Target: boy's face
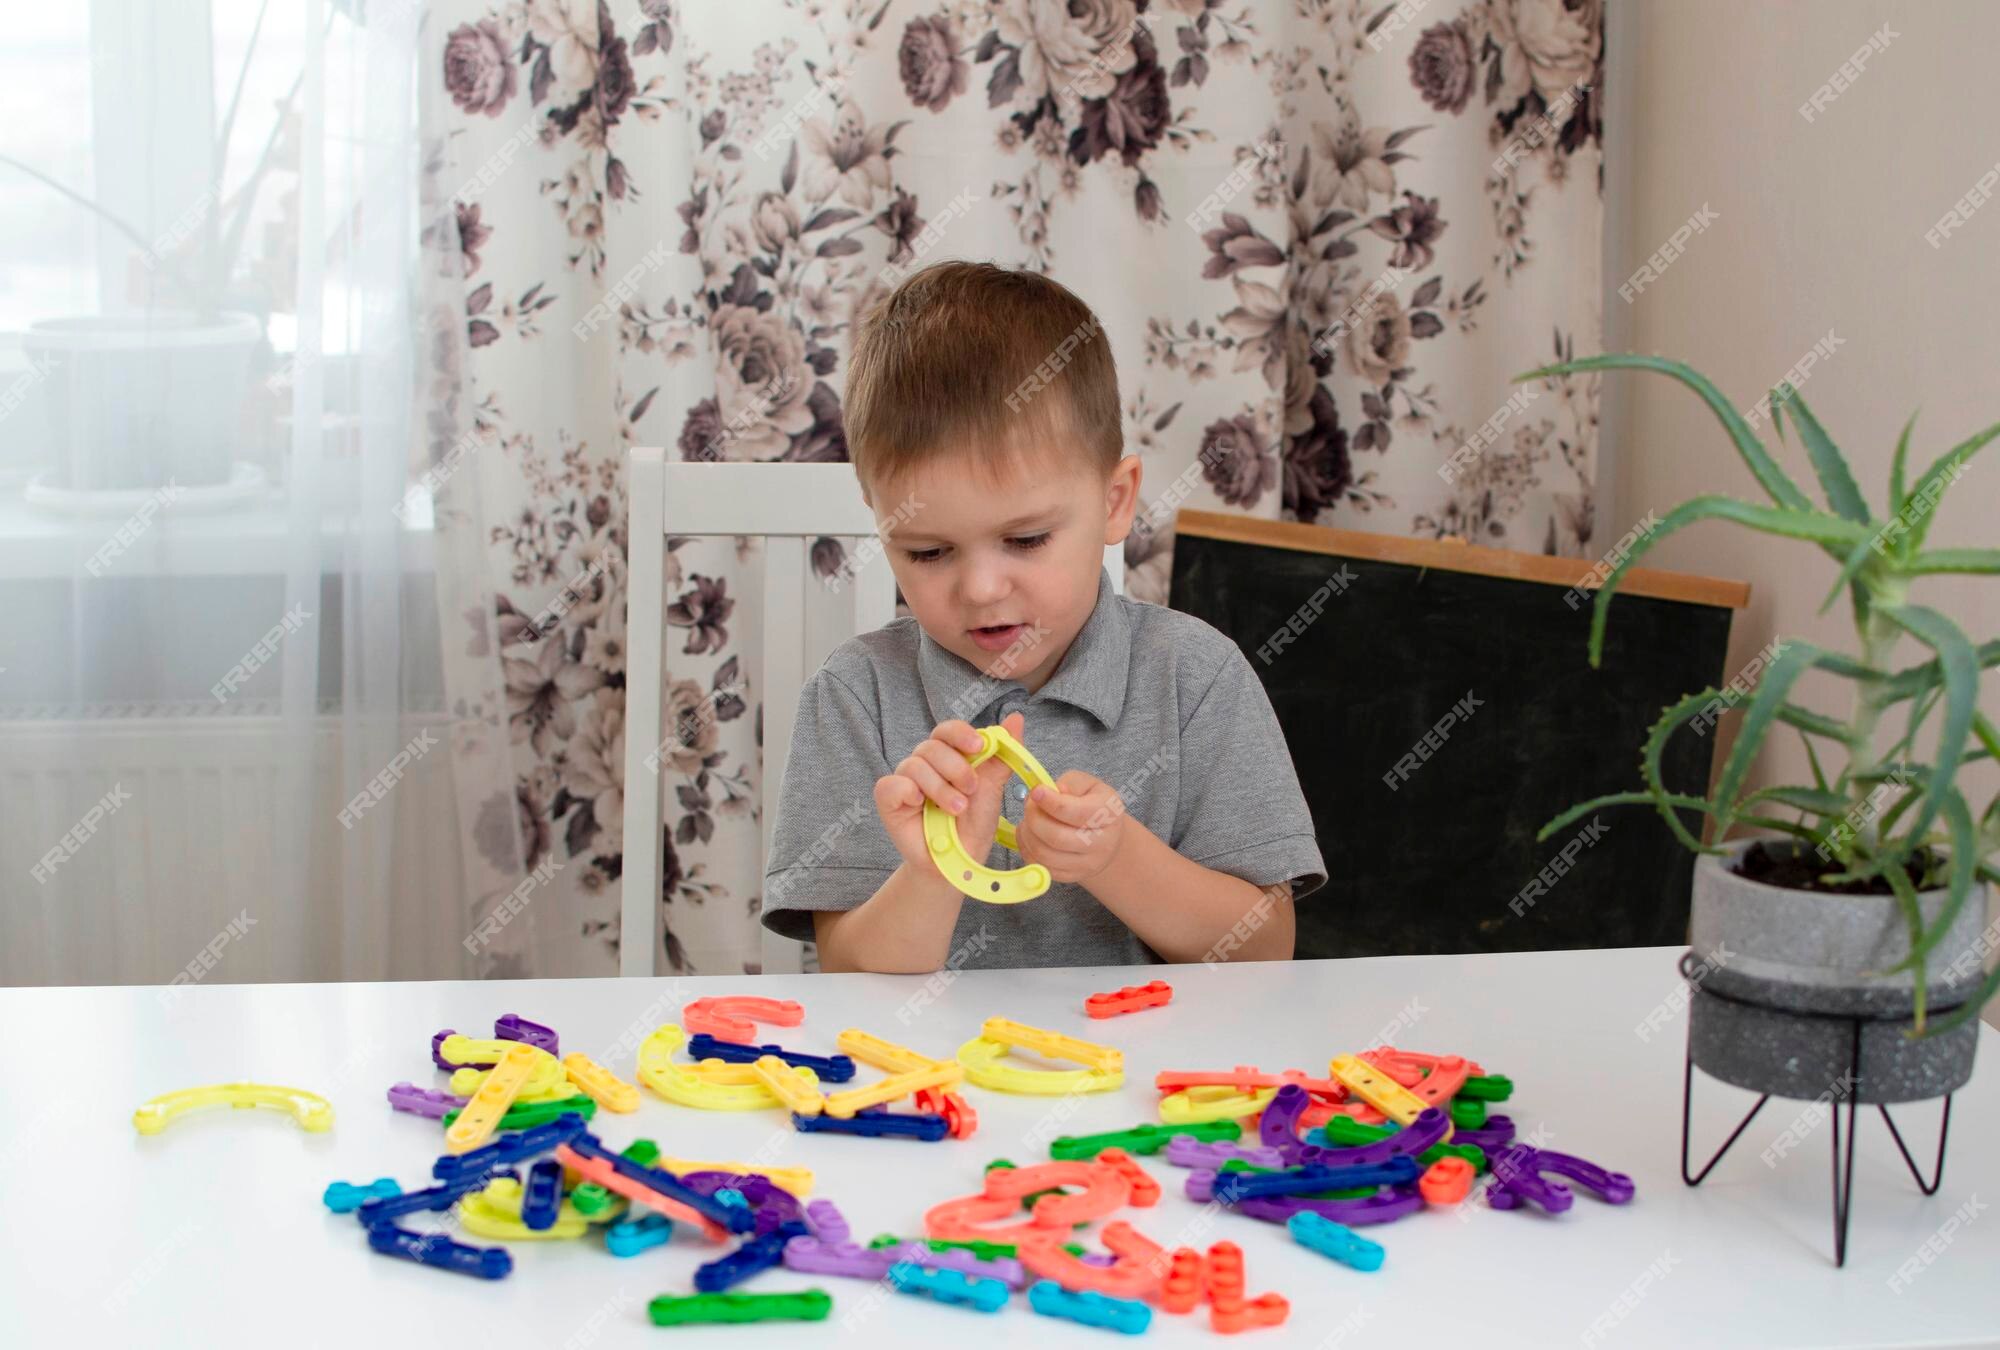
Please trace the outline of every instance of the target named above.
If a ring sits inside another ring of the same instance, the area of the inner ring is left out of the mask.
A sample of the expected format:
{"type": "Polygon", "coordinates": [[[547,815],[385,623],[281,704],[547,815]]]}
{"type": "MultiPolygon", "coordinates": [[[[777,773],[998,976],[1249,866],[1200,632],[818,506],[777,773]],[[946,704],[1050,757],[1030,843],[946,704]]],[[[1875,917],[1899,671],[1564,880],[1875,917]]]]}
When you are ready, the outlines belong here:
{"type": "Polygon", "coordinates": [[[1093,610],[1105,545],[1122,543],[1133,520],[1141,474],[1140,460],[1127,456],[1108,474],[1072,453],[1009,454],[989,470],[955,454],[935,456],[867,492],[901,593],[921,627],[938,643],[993,678],[1019,681],[1032,693],[1046,683],[1093,610]]]}

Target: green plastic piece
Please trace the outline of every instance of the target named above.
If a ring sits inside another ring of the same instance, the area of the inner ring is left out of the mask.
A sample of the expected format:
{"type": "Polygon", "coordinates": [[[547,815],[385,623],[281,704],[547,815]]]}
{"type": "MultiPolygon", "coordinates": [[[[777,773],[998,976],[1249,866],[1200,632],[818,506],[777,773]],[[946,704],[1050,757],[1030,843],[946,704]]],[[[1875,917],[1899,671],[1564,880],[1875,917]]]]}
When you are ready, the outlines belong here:
{"type": "MultiPolygon", "coordinates": [[[[610,1191],[597,1182],[585,1182],[572,1189],[567,1198],[577,1211],[588,1218],[613,1207],[615,1200],[610,1191]]],[[[637,1139],[622,1152],[623,1157],[642,1166],[652,1167],[661,1155],[658,1145],[650,1139],[637,1139]]]]}
{"type": "MultiPolygon", "coordinates": [[[[1345,1116],[1334,1116],[1322,1128],[1328,1145],[1334,1147],[1354,1147],[1376,1142],[1396,1132],[1397,1126],[1365,1124],[1345,1116]]],[[[1490,1165],[1482,1149],[1471,1144],[1441,1143],[1418,1155],[1418,1162],[1426,1167],[1447,1156],[1459,1157],[1472,1164],[1476,1172],[1484,1174],[1490,1165]]]]}
{"type": "Polygon", "coordinates": [[[1454,1128],[1481,1128],[1487,1123],[1487,1105],[1484,1099],[1454,1097],[1449,1104],[1449,1114],[1454,1128]]]}
{"type": "Polygon", "coordinates": [[[1204,1141],[1233,1141],[1241,1138],[1241,1124],[1233,1119],[1180,1125],[1144,1124],[1125,1130],[1082,1136],[1063,1136],[1051,1141],[1050,1154],[1055,1160],[1082,1160],[1092,1158],[1106,1148],[1119,1148],[1134,1155],[1153,1155],[1164,1149],[1173,1137],[1181,1135],[1204,1141]]]}
{"type": "MultiPolygon", "coordinates": [[[[495,1127],[496,1131],[523,1130],[554,1122],[559,1116],[567,1112],[575,1112],[588,1120],[595,1116],[597,1104],[592,1098],[580,1094],[564,1099],[513,1106],[503,1116],[495,1127]]],[[[455,1108],[446,1113],[442,1122],[447,1129],[458,1116],[459,1110],[455,1108]]]]}
{"type": "Polygon", "coordinates": [[[752,1294],[735,1292],[703,1293],[682,1296],[662,1295],[651,1300],[647,1309],[654,1325],[669,1326],[702,1323],[740,1323],[776,1320],[824,1321],[830,1313],[833,1299],[823,1290],[816,1288],[797,1292],[752,1294]]]}
{"type": "MultiPolygon", "coordinates": [[[[967,1251],[981,1261],[1015,1257],[1017,1253],[1017,1245],[982,1241],[904,1238],[891,1234],[883,1234],[875,1237],[868,1244],[870,1249],[880,1249],[913,1241],[923,1241],[932,1251],[959,1250],[967,1251]]],[[[1080,1243],[1065,1244],[1065,1250],[1079,1258],[1087,1251],[1080,1243]]]]}
{"type": "Polygon", "coordinates": [[[1510,1079],[1503,1075],[1469,1076],[1458,1090],[1457,1097],[1490,1102],[1509,1101],[1513,1091],[1513,1085],[1510,1079]]]}
{"type": "Polygon", "coordinates": [[[654,1167],[661,1155],[659,1145],[651,1139],[642,1138],[634,1140],[623,1152],[621,1156],[641,1166],[654,1167]]]}

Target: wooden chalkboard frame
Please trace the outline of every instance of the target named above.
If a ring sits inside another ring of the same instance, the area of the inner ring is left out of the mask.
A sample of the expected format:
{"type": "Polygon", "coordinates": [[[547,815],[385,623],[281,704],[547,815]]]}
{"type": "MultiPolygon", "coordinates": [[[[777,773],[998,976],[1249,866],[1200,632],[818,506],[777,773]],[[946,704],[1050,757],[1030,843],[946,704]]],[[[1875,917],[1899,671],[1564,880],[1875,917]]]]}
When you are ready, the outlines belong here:
{"type": "MultiPolygon", "coordinates": [[[[1280,717],[1330,872],[1325,892],[1299,906],[1298,955],[1306,957],[1660,945],[1684,940],[1693,860],[1650,806],[1606,810],[1580,853],[1564,839],[1535,842],[1535,829],[1573,802],[1638,787],[1637,751],[1661,708],[1706,685],[1721,684],[1734,612],[1747,607],[1752,588],[1740,581],[1640,568],[1626,573],[1613,606],[1602,668],[1592,670],[1583,651],[1594,591],[1608,568],[1596,562],[1190,510],[1178,513],[1171,602],[1217,626],[1245,652],[1280,717]],[[1466,671],[1496,711],[1465,717],[1415,775],[1384,774],[1453,702],[1466,671]],[[1352,582],[1326,600],[1324,566],[1309,555],[1348,560],[1352,582]],[[1269,641],[1301,614],[1307,591],[1319,598],[1303,636],[1290,644],[1269,641]]],[[[1671,791],[1705,796],[1714,768],[1718,738],[1683,734],[1668,743],[1662,771],[1671,791]]]]}

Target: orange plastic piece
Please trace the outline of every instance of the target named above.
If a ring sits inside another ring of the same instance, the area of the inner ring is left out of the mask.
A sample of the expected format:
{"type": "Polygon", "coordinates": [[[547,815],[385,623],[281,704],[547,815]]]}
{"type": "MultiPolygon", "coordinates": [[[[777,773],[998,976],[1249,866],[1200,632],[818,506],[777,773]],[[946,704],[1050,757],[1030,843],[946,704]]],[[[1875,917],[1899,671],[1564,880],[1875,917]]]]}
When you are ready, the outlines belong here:
{"type": "Polygon", "coordinates": [[[1158,1292],[1158,1302],[1164,1311],[1180,1314],[1191,1313],[1206,1297],[1206,1264],[1198,1250],[1182,1246],[1173,1251],[1167,1273],[1158,1292]]]}
{"type": "Polygon", "coordinates": [[[1475,1168],[1465,1158],[1448,1154],[1431,1165],[1420,1178],[1418,1183],[1419,1191],[1427,1204],[1435,1206],[1447,1206],[1461,1203],[1469,1193],[1475,1178],[1475,1168]]]}
{"type": "Polygon", "coordinates": [[[682,1009],[682,1027],[691,1035],[698,1032],[709,1034],[720,1040],[743,1044],[754,1043],[757,1021],[783,1027],[797,1026],[804,1020],[804,1009],[798,1002],[754,996],[725,996],[694,999],[682,1009]]]}
{"type": "Polygon", "coordinates": [[[1113,992],[1094,994],[1085,999],[1085,1012],[1094,1019],[1101,1019],[1165,1005],[1171,1002],[1173,990],[1170,984],[1160,980],[1154,980],[1144,985],[1123,987],[1113,992]]]}
{"type": "Polygon", "coordinates": [[[1082,1191],[1044,1196],[1035,1202],[1031,1211],[1033,1225],[1064,1231],[1073,1225],[1101,1218],[1125,1206],[1132,1198],[1132,1185],[1126,1173],[1114,1165],[1073,1160],[1046,1163],[1017,1168],[996,1168],[986,1173],[985,1195],[1018,1201],[1054,1187],[1079,1186],[1082,1191]]]}
{"type": "Polygon", "coordinates": [[[994,1197],[982,1193],[951,1199],[932,1207],[924,1216],[924,1231],[928,1238],[956,1241],[988,1241],[1014,1244],[1041,1230],[1032,1218],[1011,1224],[994,1226],[996,1221],[1016,1216],[1020,1213],[1019,1197],[994,1197]]]}
{"type": "Polygon", "coordinates": [[[1382,1047],[1364,1053],[1360,1058],[1386,1073],[1429,1105],[1445,1109],[1468,1077],[1477,1070],[1470,1062],[1459,1056],[1434,1056],[1398,1051],[1391,1047],[1382,1047]]]}
{"type": "Polygon", "coordinates": [[[592,1181],[639,1204],[643,1204],[675,1220],[688,1223],[698,1228],[712,1241],[727,1241],[731,1235],[723,1226],[688,1206],[663,1195],[617,1171],[607,1160],[578,1154],[565,1143],[556,1147],[556,1159],[588,1181],[592,1181]]]}
{"type": "Polygon", "coordinates": [[[1289,1312],[1289,1301],[1274,1293],[1261,1295],[1255,1299],[1246,1298],[1246,1281],[1242,1250],[1233,1242],[1221,1241],[1211,1245],[1207,1258],[1207,1296],[1211,1306],[1211,1328],[1217,1332],[1231,1333],[1254,1327],[1278,1325],[1285,1321],[1289,1312]]]}
{"type": "Polygon", "coordinates": [[[1023,1266],[1037,1275],[1053,1281],[1067,1289],[1101,1293],[1113,1297],[1140,1299],[1160,1288],[1168,1265],[1164,1258],[1165,1249],[1120,1221],[1105,1226],[1100,1241],[1119,1258],[1112,1266],[1089,1265],[1065,1249],[1066,1230],[1040,1227],[1019,1240],[1016,1253],[1023,1266]]]}
{"type": "Polygon", "coordinates": [[[1125,1150],[1113,1147],[1102,1150],[1095,1157],[1096,1163],[1114,1168],[1124,1175],[1130,1185],[1130,1203],[1136,1207],[1151,1207],[1157,1204],[1163,1192],[1159,1182],[1125,1150]]]}
{"type": "Polygon", "coordinates": [[[957,1139],[969,1138],[977,1131],[977,1112],[958,1094],[939,1088],[924,1088],[915,1093],[914,1103],[917,1110],[943,1116],[946,1120],[949,1137],[957,1139]]]}
{"type": "Polygon", "coordinates": [[[1264,1072],[1254,1066],[1238,1065],[1233,1070],[1163,1071],[1156,1075],[1155,1085],[1160,1091],[1169,1092],[1193,1087],[1228,1086],[1245,1092],[1294,1085],[1301,1086],[1314,1095],[1330,1101],[1345,1101],[1349,1095],[1345,1085],[1331,1078],[1313,1078],[1298,1070],[1287,1070],[1277,1073],[1264,1072]]]}
{"type": "MultiPolygon", "coordinates": [[[[1435,1070],[1464,1057],[1434,1055],[1421,1052],[1401,1050],[1391,1046],[1381,1046],[1366,1052],[1364,1057],[1382,1055],[1399,1064],[1426,1070],[1435,1070]]],[[[1470,1076],[1485,1076],[1485,1070],[1479,1062],[1464,1058],[1470,1076]]]]}

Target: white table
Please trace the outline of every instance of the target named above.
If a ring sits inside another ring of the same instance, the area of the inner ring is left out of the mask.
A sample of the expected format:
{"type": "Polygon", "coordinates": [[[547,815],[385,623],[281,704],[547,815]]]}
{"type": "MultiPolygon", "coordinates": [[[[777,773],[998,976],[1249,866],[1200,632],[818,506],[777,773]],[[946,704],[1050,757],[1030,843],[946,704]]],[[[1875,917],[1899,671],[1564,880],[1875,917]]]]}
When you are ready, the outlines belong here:
{"type": "MultiPolygon", "coordinates": [[[[1675,948],[1171,968],[963,973],[916,1006],[923,978],[863,976],[192,987],[168,1005],[154,988],[0,989],[10,1100],[0,1132],[0,1345],[530,1345],[556,1350],[649,1343],[931,1345],[936,1337],[1033,1337],[1038,1346],[1115,1344],[1110,1333],[1035,1316],[1020,1299],[994,1318],[846,1281],[768,1272],[749,1291],[826,1286],[836,1301],[828,1322],[661,1330],[645,1317],[651,1296],[690,1292],[692,1268],[718,1250],[688,1235],[635,1259],[612,1259],[597,1240],[515,1245],[515,1273],[491,1283],[372,1254],[355,1219],[326,1212],[318,1196],[330,1179],[424,1181],[440,1143],[438,1124],[388,1109],[383,1090],[398,1079],[434,1084],[428,1040],[442,1026],[483,1035],[503,1011],[555,1025],[568,1048],[597,1053],[669,1019],[686,999],[733,991],[799,998],[807,1025],[764,1038],[823,1054],[850,1024],[943,1056],[997,1014],[1121,1046],[1129,1074],[1123,1091],[1071,1100],[1058,1130],[1046,1128],[1052,1101],[966,1090],[981,1118],[976,1138],[935,1144],[796,1134],[778,1113],[714,1114],[648,1099],[637,1115],[598,1114],[594,1128],[613,1146],[652,1136],[670,1155],[811,1165],[863,1240],[885,1231],[914,1235],[929,1204],[977,1190],[986,1160],[1041,1161],[1028,1138],[1111,1129],[1154,1119],[1156,1071],[1246,1064],[1323,1071],[1329,1055],[1378,1043],[1471,1056],[1518,1085],[1506,1111],[1545,1142],[1632,1174],[1639,1197],[1618,1209],[1581,1194],[1568,1214],[1424,1212],[1369,1232],[1389,1250],[1384,1270],[1364,1276],[1295,1246],[1281,1229],[1226,1212],[1208,1217],[1179,1193],[1185,1173],[1149,1159],[1169,1198],[1122,1216],[1162,1243],[1234,1239],[1245,1248],[1252,1292],[1278,1290],[1293,1302],[1285,1329],[1244,1334],[1277,1346],[1821,1346],[2000,1345],[2000,1216],[1973,1216],[1899,1294],[1888,1281],[1967,1201],[2000,1201],[2000,1037],[1986,1028],[1985,1063],[1954,1109],[1952,1154],[1939,1196],[1921,1198],[1872,1110],[1864,1112],[1848,1268],[1831,1266],[1826,1123],[1774,1167],[1759,1158],[1800,1109],[1774,1100],[1699,1191],[1677,1178],[1682,1020],[1643,1040],[1635,1030],[1676,987],[1675,948]],[[274,1082],[323,1092],[339,1113],[332,1133],[308,1136],[278,1112],[216,1110],[185,1117],[154,1138],[133,1131],[131,1110],[158,1092],[230,1079],[274,1082]],[[1096,1024],[1082,1015],[1083,997],[1154,973],[1176,985],[1173,1006],[1096,1024]]],[[[1751,1098],[1698,1076],[1697,1146],[1704,1158],[1751,1098]]],[[[1149,1344],[1217,1344],[1204,1319],[1156,1314],[1149,1344]]],[[[1935,1105],[1898,1116],[1920,1157],[1935,1139],[1935,1105]]]]}

